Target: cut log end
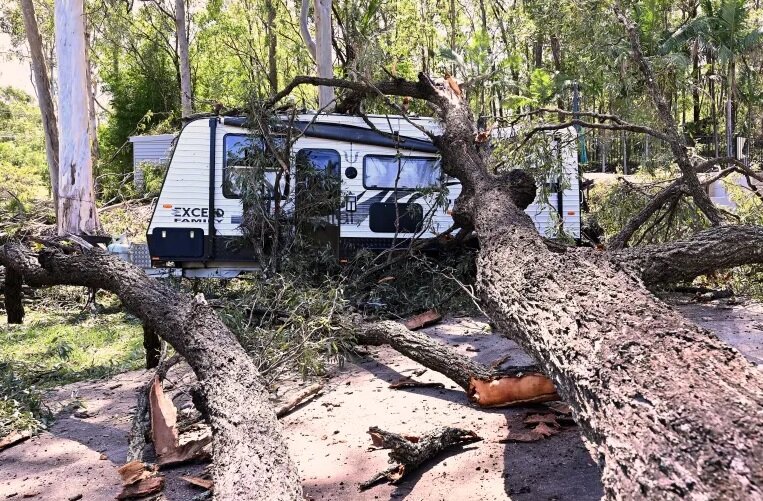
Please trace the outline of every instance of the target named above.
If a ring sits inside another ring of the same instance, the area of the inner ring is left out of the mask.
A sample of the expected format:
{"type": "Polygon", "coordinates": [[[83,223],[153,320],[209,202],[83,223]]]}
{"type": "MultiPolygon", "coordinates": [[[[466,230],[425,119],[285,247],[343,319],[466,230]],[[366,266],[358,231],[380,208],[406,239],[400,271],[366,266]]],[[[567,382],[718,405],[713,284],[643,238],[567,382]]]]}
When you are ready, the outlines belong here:
{"type": "Polygon", "coordinates": [[[547,402],[560,399],[552,381],[544,375],[539,373],[520,373],[516,375],[502,376],[486,379],[470,378],[467,394],[470,401],[482,407],[490,408],[547,402]]]}

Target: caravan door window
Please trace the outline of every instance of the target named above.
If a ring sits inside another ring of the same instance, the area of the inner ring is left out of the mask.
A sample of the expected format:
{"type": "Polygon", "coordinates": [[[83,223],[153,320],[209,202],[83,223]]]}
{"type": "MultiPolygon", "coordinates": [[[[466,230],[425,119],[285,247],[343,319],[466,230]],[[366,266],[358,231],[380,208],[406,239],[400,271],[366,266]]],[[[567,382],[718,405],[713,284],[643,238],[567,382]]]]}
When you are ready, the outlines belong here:
{"type": "Polygon", "coordinates": [[[390,189],[411,190],[435,187],[440,185],[442,176],[439,158],[429,157],[411,157],[387,155],[365,155],[363,166],[363,184],[366,189],[390,189]]]}
{"type": "Polygon", "coordinates": [[[297,206],[305,215],[320,216],[328,216],[334,214],[339,209],[341,186],[340,170],[341,166],[341,156],[336,150],[311,148],[303,148],[296,153],[295,159],[297,176],[296,199],[297,206]]]}
{"type": "MultiPolygon", "coordinates": [[[[268,193],[270,198],[273,198],[273,185],[276,180],[276,174],[278,170],[277,164],[273,158],[269,159],[264,155],[268,148],[263,138],[240,134],[226,134],[223,139],[224,146],[223,169],[223,193],[226,198],[241,198],[241,184],[248,170],[256,167],[265,168],[263,189],[268,193]]],[[[281,176],[279,188],[283,197],[288,195],[288,186],[286,176],[281,176]]],[[[278,148],[284,143],[282,138],[274,137],[273,142],[278,148]]]]}

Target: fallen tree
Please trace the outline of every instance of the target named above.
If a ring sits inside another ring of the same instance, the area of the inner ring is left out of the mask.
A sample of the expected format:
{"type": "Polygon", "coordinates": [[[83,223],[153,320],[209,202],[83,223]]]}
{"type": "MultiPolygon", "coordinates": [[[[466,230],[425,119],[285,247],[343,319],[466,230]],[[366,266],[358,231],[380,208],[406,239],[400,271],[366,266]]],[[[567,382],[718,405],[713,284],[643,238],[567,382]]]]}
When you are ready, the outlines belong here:
{"type": "Polygon", "coordinates": [[[160,281],[149,278],[142,270],[118,258],[95,249],[67,254],[56,248],[45,248],[37,255],[19,243],[0,246],[0,264],[19,273],[27,284],[37,286],[66,284],[105,289],[115,293],[129,312],[135,315],[167,342],[186,360],[197,376],[205,413],[212,428],[215,495],[221,499],[266,500],[302,500],[300,479],[294,463],[289,457],[275,413],[268,401],[268,394],[260,382],[255,365],[233,335],[203,299],[179,292],[160,281]]]}
{"type": "MultiPolygon", "coordinates": [[[[435,109],[443,123],[443,134],[432,138],[441,151],[444,172],[460,180],[463,188],[453,213],[455,222],[479,237],[476,284],[484,309],[503,333],[516,341],[538,361],[544,373],[552,378],[561,396],[570,404],[603,469],[603,484],[607,497],[676,499],[683,497],[755,498],[761,495],[763,451],[759,446],[763,437],[763,375],[734,349],[690,322],[655,298],[632,271],[624,271],[617,257],[592,249],[570,249],[551,244],[539,235],[523,209],[534,197],[534,181],[524,173],[496,174],[489,171],[475,138],[477,133],[468,103],[446,86],[420,74],[418,81],[397,85],[395,81],[360,88],[358,82],[300,77],[299,84],[330,85],[369,95],[383,88],[386,94],[409,95],[427,100],[435,109]]],[[[716,209],[705,206],[703,210],[713,222],[718,222],[716,209]]],[[[704,205],[704,197],[690,189],[699,205],[704,205]]]]}

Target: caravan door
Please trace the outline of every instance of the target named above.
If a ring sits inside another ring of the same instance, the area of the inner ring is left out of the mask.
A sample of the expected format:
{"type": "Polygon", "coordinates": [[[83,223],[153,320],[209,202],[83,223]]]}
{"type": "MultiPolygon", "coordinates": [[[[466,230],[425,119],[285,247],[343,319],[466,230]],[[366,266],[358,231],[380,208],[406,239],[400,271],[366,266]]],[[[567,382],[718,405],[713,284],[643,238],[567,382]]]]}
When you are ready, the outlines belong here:
{"type": "Polygon", "coordinates": [[[339,223],[339,215],[341,196],[341,157],[338,151],[325,148],[302,148],[295,154],[295,163],[297,175],[296,197],[295,204],[298,215],[297,219],[303,225],[302,232],[311,240],[320,244],[328,244],[335,252],[338,248],[340,234],[339,223]]]}

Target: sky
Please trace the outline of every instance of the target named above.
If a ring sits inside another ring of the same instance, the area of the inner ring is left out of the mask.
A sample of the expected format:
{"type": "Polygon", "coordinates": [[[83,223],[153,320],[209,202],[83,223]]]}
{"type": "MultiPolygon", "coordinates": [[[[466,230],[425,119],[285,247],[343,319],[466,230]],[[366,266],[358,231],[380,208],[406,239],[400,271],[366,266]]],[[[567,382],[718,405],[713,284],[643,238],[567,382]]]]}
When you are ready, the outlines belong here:
{"type": "Polygon", "coordinates": [[[0,33],[0,86],[11,86],[22,89],[34,97],[35,97],[35,90],[31,80],[31,71],[29,61],[20,61],[14,56],[10,55],[11,45],[10,40],[10,36],[4,33],[0,33]]]}

